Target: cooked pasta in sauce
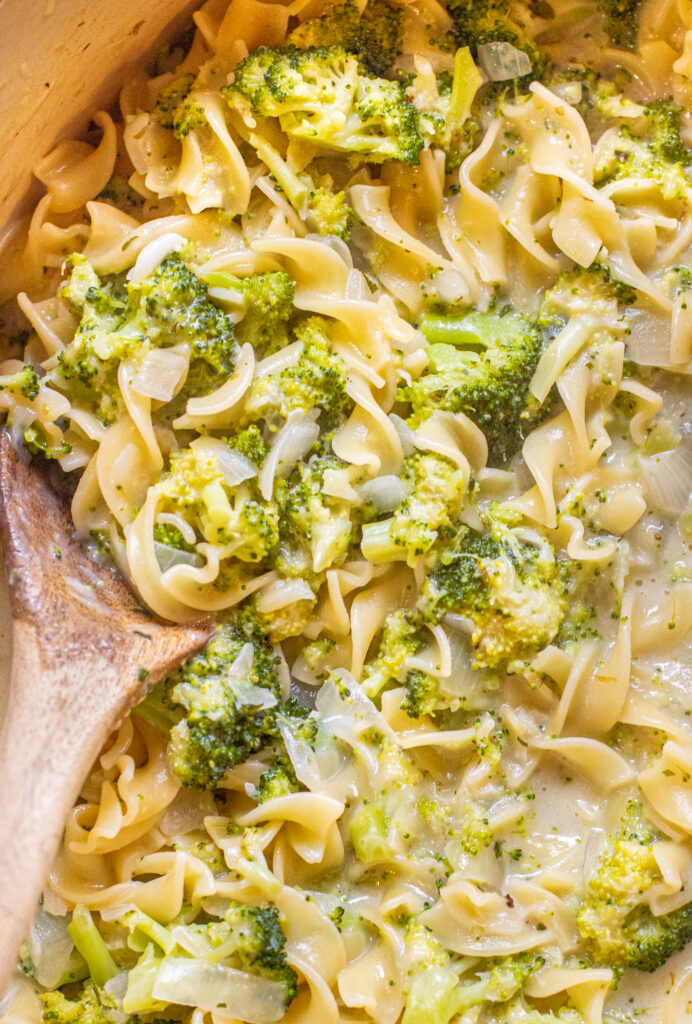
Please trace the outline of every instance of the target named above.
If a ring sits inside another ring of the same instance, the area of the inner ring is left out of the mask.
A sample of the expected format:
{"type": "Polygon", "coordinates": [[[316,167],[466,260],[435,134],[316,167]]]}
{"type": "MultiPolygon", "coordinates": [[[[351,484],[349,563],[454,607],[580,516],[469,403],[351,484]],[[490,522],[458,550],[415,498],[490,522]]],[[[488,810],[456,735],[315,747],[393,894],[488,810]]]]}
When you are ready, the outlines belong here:
{"type": "Polygon", "coordinates": [[[690,424],[692,253],[692,4],[687,0],[572,2],[371,1],[207,2],[185,44],[164,50],[122,89],[118,112],[97,111],[85,139],[63,142],[34,168],[46,192],[3,251],[0,405],[17,446],[58,462],[71,482],[74,525],[95,558],[115,566],[155,616],[182,623],[213,615],[219,628],[208,648],[159,685],[108,739],[69,817],[1,1022],[255,1024],[584,1024],[682,1021],[692,1005],[692,654],[692,435],[690,424]]]}

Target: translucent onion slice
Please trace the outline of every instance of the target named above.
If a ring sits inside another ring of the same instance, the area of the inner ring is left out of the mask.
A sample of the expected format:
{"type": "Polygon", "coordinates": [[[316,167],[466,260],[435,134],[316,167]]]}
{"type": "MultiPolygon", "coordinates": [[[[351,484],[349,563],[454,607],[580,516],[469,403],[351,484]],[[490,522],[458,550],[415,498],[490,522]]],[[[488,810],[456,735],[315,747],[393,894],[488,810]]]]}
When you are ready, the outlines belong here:
{"type": "Polygon", "coordinates": [[[194,552],[189,552],[154,540],[153,545],[156,556],[161,572],[165,572],[170,568],[176,565],[185,564],[200,567],[204,564],[203,558],[194,552]]]}
{"type": "Polygon", "coordinates": [[[285,989],[281,984],[270,979],[253,975],[219,964],[211,964],[187,957],[163,959],[157,974],[152,993],[155,1000],[186,1006],[194,1006],[217,1015],[221,1011],[224,1016],[235,1018],[248,1024],[275,1024],[284,1014],[285,989]]]}
{"type": "Polygon", "coordinates": [[[394,413],[390,413],[389,418],[396,431],[401,443],[404,456],[407,457],[411,455],[415,452],[415,433],[408,425],[403,418],[394,413]]]}
{"type": "Polygon", "coordinates": [[[39,907],[31,927],[29,945],[35,976],[41,985],[54,988],[74,966],[72,954],[74,949],[74,943],[67,930],[68,918],[52,916],[39,907]]]}
{"type": "Polygon", "coordinates": [[[139,254],[134,265],[127,274],[127,280],[132,284],[139,284],[170,254],[187,244],[187,240],[177,233],[168,232],[155,239],[143,248],[139,254]]]}
{"type": "Polygon", "coordinates": [[[479,63],[491,81],[505,81],[526,75],[531,72],[531,62],[529,56],[523,51],[518,49],[508,42],[502,41],[496,41],[479,45],[477,49],[479,63]]]}
{"type": "Polygon", "coordinates": [[[630,334],[626,339],[627,357],[640,365],[663,366],[668,362],[670,355],[671,333],[671,325],[670,318],[647,310],[630,309],[627,316],[627,323],[630,329],[630,334]]]}
{"type": "Polygon", "coordinates": [[[169,402],[177,392],[188,370],[189,359],[179,352],[168,349],[154,349],[146,354],[132,381],[132,389],[140,395],[162,402],[169,402]]]}
{"type": "Polygon", "coordinates": [[[282,476],[288,473],[293,467],[310,449],[319,435],[319,427],[315,421],[316,409],[309,414],[293,410],[288,416],[285,424],[277,434],[270,452],[266,459],[260,475],[260,491],[263,498],[268,501],[272,496],[275,476],[282,476]]]}
{"type": "Polygon", "coordinates": [[[255,477],[258,473],[257,468],[249,458],[230,448],[222,439],[205,436],[192,440],[190,447],[198,451],[206,452],[215,456],[220,470],[226,484],[230,487],[234,487],[247,480],[255,477]]]}
{"type": "Polygon", "coordinates": [[[684,510],[692,491],[692,453],[690,447],[683,442],[678,448],[651,456],[639,456],[639,462],[647,489],[649,504],[656,510],[671,516],[679,516],[684,510]]]}
{"type": "Polygon", "coordinates": [[[302,601],[314,601],[314,594],[309,584],[302,578],[288,580],[278,579],[261,590],[255,601],[258,612],[262,614],[269,614],[287,606],[302,601]]]}
{"type": "Polygon", "coordinates": [[[408,495],[408,489],[403,481],[396,475],[384,475],[366,482],[358,488],[358,493],[362,501],[372,503],[378,513],[385,513],[390,512],[397,508],[408,495]]]}

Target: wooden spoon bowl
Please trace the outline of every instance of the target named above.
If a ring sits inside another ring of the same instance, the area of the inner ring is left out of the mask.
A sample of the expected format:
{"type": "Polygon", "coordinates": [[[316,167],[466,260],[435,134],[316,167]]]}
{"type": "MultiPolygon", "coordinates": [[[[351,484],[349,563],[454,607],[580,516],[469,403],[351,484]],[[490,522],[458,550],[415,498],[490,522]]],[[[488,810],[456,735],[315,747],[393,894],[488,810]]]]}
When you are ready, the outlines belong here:
{"type": "Polygon", "coordinates": [[[8,572],[13,623],[13,665],[6,717],[0,739],[0,998],[7,986],[21,941],[27,935],[48,870],[56,854],[67,815],[105,739],[152,684],[201,647],[211,635],[212,626],[186,627],[159,623],[139,605],[124,581],[110,570],[96,564],[75,536],[69,510],[40,472],[22,462],[5,429],[0,434],[0,533],[8,572]]]}

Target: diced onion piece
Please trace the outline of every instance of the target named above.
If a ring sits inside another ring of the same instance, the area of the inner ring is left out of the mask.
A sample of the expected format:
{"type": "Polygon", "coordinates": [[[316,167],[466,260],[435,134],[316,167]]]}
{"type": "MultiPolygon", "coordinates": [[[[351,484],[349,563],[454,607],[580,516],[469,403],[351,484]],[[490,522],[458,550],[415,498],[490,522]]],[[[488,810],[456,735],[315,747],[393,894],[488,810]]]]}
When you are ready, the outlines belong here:
{"type": "Polygon", "coordinates": [[[162,402],[169,402],[177,392],[188,370],[189,361],[182,355],[169,349],[154,349],[147,353],[139,367],[132,381],[132,389],[141,395],[162,402]]]}
{"type": "Polygon", "coordinates": [[[508,42],[504,41],[496,41],[479,45],[477,49],[479,63],[491,81],[503,81],[525,76],[531,72],[531,62],[529,56],[523,51],[518,49],[508,42]]]}
{"type": "Polygon", "coordinates": [[[669,357],[671,341],[671,326],[669,317],[653,312],[634,308],[628,311],[627,322],[630,332],[626,339],[627,357],[640,365],[662,366],[666,364],[669,357]]]}
{"type": "Polygon", "coordinates": [[[351,269],[348,275],[345,293],[346,299],[354,301],[373,301],[374,297],[368,285],[365,277],[361,271],[357,269],[351,269]]]}
{"type": "Polygon", "coordinates": [[[385,513],[390,512],[397,508],[408,495],[408,488],[400,477],[393,475],[384,475],[366,482],[358,488],[358,493],[362,501],[372,503],[377,513],[385,513]]]}
{"type": "Polygon", "coordinates": [[[67,916],[62,917],[52,916],[39,907],[31,927],[29,942],[35,977],[40,984],[53,989],[70,970],[74,943],[67,929],[68,923],[67,916]]]}
{"type": "Polygon", "coordinates": [[[284,370],[296,365],[302,355],[304,347],[304,342],[297,341],[268,356],[256,364],[255,373],[255,378],[259,378],[280,373],[284,370]]]}
{"type": "Polygon", "coordinates": [[[139,254],[134,265],[127,274],[127,280],[132,284],[139,284],[169,255],[187,244],[187,240],[177,233],[168,232],[155,239],[143,248],[139,254]]]}
{"type": "Polygon", "coordinates": [[[289,605],[302,601],[314,601],[314,594],[309,584],[302,578],[286,580],[282,579],[274,581],[260,591],[255,602],[258,611],[262,614],[270,614],[289,605]]]}
{"type": "Polygon", "coordinates": [[[207,436],[203,436],[194,439],[191,443],[190,447],[197,451],[201,451],[215,456],[221,473],[226,484],[230,487],[234,487],[247,480],[256,477],[258,472],[257,468],[251,460],[237,451],[230,448],[222,439],[207,436]]]}
{"type": "Polygon", "coordinates": [[[174,566],[184,564],[200,567],[204,564],[203,558],[194,552],[189,552],[154,540],[153,545],[159,567],[162,573],[174,566]]]}
{"type": "Polygon", "coordinates": [[[692,492],[692,450],[683,442],[678,448],[651,456],[640,456],[639,461],[648,493],[649,503],[655,510],[669,515],[678,516],[682,513],[692,492]]]}
{"type": "Polygon", "coordinates": [[[251,680],[254,658],[254,647],[249,641],[243,645],[226,674],[227,680],[240,704],[265,709],[275,706],[278,702],[277,697],[268,689],[255,685],[251,680]]]}
{"type": "Polygon", "coordinates": [[[464,277],[458,270],[451,268],[446,268],[439,273],[435,278],[433,284],[434,289],[441,301],[447,303],[453,303],[467,296],[469,292],[468,286],[464,277]]]}
{"type": "Polygon", "coordinates": [[[581,101],[583,92],[582,81],[565,81],[567,82],[555,83],[550,86],[551,91],[571,105],[577,104],[581,101]]]}
{"type": "Polygon", "coordinates": [[[224,1016],[233,1017],[250,1024],[275,1024],[285,1013],[285,990],[283,985],[268,978],[256,976],[219,964],[212,964],[188,957],[172,958],[163,959],[153,987],[153,998],[168,1003],[196,1007],[217,1014],[220,1010],[224,1016]]]}
{"type": "Polygon", "coordinates": [[[265,501],[272,497],[275,476],[282,476],[288,473],[293,467],[310,449],[319,435],[319,428],[312,414],[307,415],[303,412],[294,410],[288,416],[285,424],[277,434],[270,452],[266,459],[260,475],[260,492],[265,501]]]}
{"type": "Polygon", "coordinates": [[[403,453],[406,458],[415,452],[415,432],[408,425],[403,418],[394,413],[390,413],[389,418],[396,431],[401,443],[403,453]]]}

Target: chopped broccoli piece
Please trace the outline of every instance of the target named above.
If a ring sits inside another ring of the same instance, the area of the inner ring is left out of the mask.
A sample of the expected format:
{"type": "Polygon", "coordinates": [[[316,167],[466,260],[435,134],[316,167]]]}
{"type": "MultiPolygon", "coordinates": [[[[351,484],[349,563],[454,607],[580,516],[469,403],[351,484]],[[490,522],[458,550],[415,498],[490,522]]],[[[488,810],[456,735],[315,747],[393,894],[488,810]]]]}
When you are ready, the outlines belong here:
{"type": "Polygon", "coordinates": [[[441,529],[450,525],[463,508],[465,491],[465,476],[458,466],[445,456],[429,453],[417,453],[406,458],[402,478],[410,492],[388,519],[363,526],[361,549],[366,558],[376,563],[403,560],[414,567],[419,557],[429,551],[435,542],[441,529]]]}
{"type": "Polygon", "coordinates": [[[276,669],[278,659],[273,648],[248,615],[239,611],[232,621],[219,628],[202,653],[187,661],[162,683],[157,685],[134,712],[164,732],[170,730],[169,754],[173,768],[185,786],[212,790],[227,771],[260,749],[277,735],[276,710],[281,688],[276,669]]]}
{"type": "Polygon", "coordinates": [[[254,795],[258,805],[272,799],[277,799],[299,791],[305,788],[297,779],[291,763],[286,755],[280,755],[274,764],[264,772],[260,778],[258,786],[254,795]]]}
{"type": "Polygon", "coordinates": [[[24,445],[28,452],[33,455],[42,455],[46,460],[57,459],[71,452],[72,446],[63,439],[54,444],[50,441],[41,427],[35,423],[23,428],[22,432],[24,445]]]}
{"type": "Polygon", "coordinates": [[[270,448],[264,440],[260,428],[255,424],[250,424],[248,427],[225,439],[228,446],[252,461],[258,468],[262,466],[270,448]]]}
{"type": "Polygon", "coordinates": [[[317,146],[353,154],[364,160],[378,163],[390,159],[417,165],[423,144],[418,125],[418,115],[398,83],[370,76],[359,66],[357,59],[342,48],[334,46],[299,50],[291,46],[276,50],[260,47],[236,66],[234,83],[223,90],[229,103],[250,116],[277,117],[281,128],[289,137],[306,140],[317,146]]]}
{"type": "Polygon", "coordinates": [[[621,970],[628,967],[647,972],[655,971],[692,939],[692,905],[687,904],[667,914],[655,917],[646,901],[646,892],[662,877],[653,853],[656,836],[642,823],[640,805],[631,800],[621,821],[619,830],[611,840],[599,863],[596,874],[589,880],[576,922],[587,954],[593,962],[621,970]]]}
{"type": "Polygon", "coordinates": [[[687,161],[690,155],[681,137],[683,107],[676,105],[671,98],[667,99],[661,98],[648,103],[645,109],[645,115],[653,135],[653,140],[650,145],[655,155],[674,163],[687,161]]]}
{"type": "Polygon", "coordinates": [[[429,367],[427,372],[412,383],[398,388],[397,397],[411,405],[412,413],[409,422],[415,429],[436,409],[464,412],[482,429],[488,442],[490,464],[501,465],[516,453],[540,416],[540,408],[530,395],[529,386],[542,352],[542,335],[535,323],[519,312],[491,311],[486,313],[472,312],[462,315],[425,314],[420,320],[419,328],[428,342],[429,367]]]}
{"type": "Polygon", "coordinates": [[[311,226],[322,236],[333,235],[348,241],[352,227],[353,217],[353,212],[347,201],[344,191],[334,192],[327,188],[322,186],[311,192],[309,199],[309,208],[308,217],[311,226]]]}
{"type": "Polygon", "coordinates": [[[500,42],[509,43],[527,54],[533,66],[533,77],[538,78],[544,62],[526,31],[524,23],[520,17],[515,17],[510,0],[461,0],[447,0],[446,5],[454,24],[454,34],[458,47],[470,47],[473,57],[478,58],[478,47],[500,42]]]}
{"type": "Polygon", "coordinates": [[[70,278],[60,293],[81,317],[73,340],[60,352],[58,368],[49,376],[58,388],[75,398],[91,402],[95,413],[104,424],[112,423],[122,409],[122,399],[117,384],[118,367],[124,359],[143,356],[152,348],[188,343],[191,349],[191,369],[185,390],[189,392],[189,381],[195,380],[198,389],[195,393],[205,393],[218,387],[232,372],[238,351],[233,322],[209,300],[207,287],[177,255],[170,255],[139,284],[127,283],[125,296],[116,295],[111,284],[100,280],[84,256],[74,255],[69,260],[70,278]]]}
{"type": "Polygon", "coordinates": [[[382,632],[377,653],[374,659],[366,664],[363,671],[363,687],[370,697],[375,696],[393,681],[397,681],[403,664],[407,658],[415,656],[426,646],[426,630],[417,622],[414,614],[409,611],[399,610],[388,614],[382,632]]]}
{"type": "Polygon", "coordinates": [[[321,409],[320,425],[325,432],[333,431],[346,419],[352,407],[352,401],[346,393],[347,369],[343,359],[331,349],[328,320],[312,315],[294,327],[295,340],[303,343],[303,349],[297,362],[279,372],[254,379],[244,404],[243,413],[246,420],[286,418],[292,410],[301,410],[307,412],[315,408],[321,409]]]}
{"type": "Polygon", "coordinates": [[[14,374],[0,375],[0,391],[6,391],[15,395],[19,395],[32,401],[38,396],[40,388],[40,380],[35,370],[31,366],[27,365],[14,374]]]}
{"type": "Polygon", "coordinates": [[[370,0],[361,16],[355,0],[347,1],[330,7],[324,15],[304,22],[290,34],[287,42],[301,49],[336,46],[356,55],[368,72],[374,75],[382,75],[395,61],[400,51],[402,11],[381,0],[370,0]]]}
{"type": "Polygon", "coordinates": [[[279,349],[288,341],[286,326],[293,312],[294,284],[286,272],[276,271],[251,275],[240,279],[225,271],[211,271],[202,278],[208,286],[223,288],[226,292],[237,293],[238,306],[244,314],[235,331],[239,341],[251,343],[256,352],[262,354],[279,349]]]}
{"type": "Polygon", "coordinates": [[[42,993],[40,997],[44,1004],[43,1015],[43,1021],[47,1024],[112,1024],[112,1018],[105,1012],[117,1010],[117,1005],[115,999],[107,996],[96,988],[93,982],[87,981],[78,997],[74,1000],[70,1000],[59,990],[42,993]]]}
{"type": "Polygon", "coordinates": [[[643,0],[600,0],[598,8],[604,17],[604,27],[613,45],[623,49],[633,49],[636,43],[639,25],[639,15],[643,0]]]}
{"type": "Polygon", "coordinates": [[[343,469],[346,465],[333,455],[324,456],[312,456],[307,463],[298,463],[289,476],[276,484],[276,499],[280,509],[279,518],[281,540],[277,557],[277,567],[285,576],[310,578],[345,561],[365,511],[363,507],[324,492],[324,477],[327,472],[343,469]]]}
{"type": "Polygon", "coordinates": [[[250,479],[232,488],[227,485],[219,467],[216,455],[205,450],[188,448],[171,454],[168,470],[159,484],[161,507],[175,512],[183,512],[201,537],[210,543],[233,544],[232,558],[247,562],[258,562],[270,555],[278,543],[278,511],[275,503],[261,499],[257,479],[250,479]]]}
{"type": "Polygon", "coordinates": [[[159,91],[153,111],[154,121],[160,126],[166,128],[174,128],[176,123],[176,112],[178,108],[188,96],[194,83],[195,75],[190,73],[173,79],[173,80],[159,91]]]}
{"type": "Polygon", "coordinates": [[[261,975],[285,985],[285,1006],[289,1005],[297,995],[297,973],[286,963],[286,937],[282,927],[281,917],[275,904],[271,903],[263,907],[250,906],[232,901],[224,916],[230,932],[230,936],[224,939],[224,945],[232,939],[237,940],[237,946],[229,953],[232,964],[238,969],[261,975]]]}
{"type": "Polygon", "coordinates": [[[441,699],[439,681],[436,677],[420,669],[412,669],[407,674],[404,681],[406,695],[401,705],[410,717],[417,718],[421,715],[429,715],[446,706],[446,702],[441,699]]]}
{"type": "Polygon", "coordinates": [[[423,584],[419,607],[425,621],[439,622],[449,611],[464,617],[473,623],[472,643],[475,650],[475,666],[493,668],[507,666],[546,646],[556,635],[565,613],[565,596],[553,548],[546,541],[538,545],[520,537],[498,520],[489,520],[489,533],[479,533],[461,525],[453,539],[438,553],[436,565],[423,584]]]}

